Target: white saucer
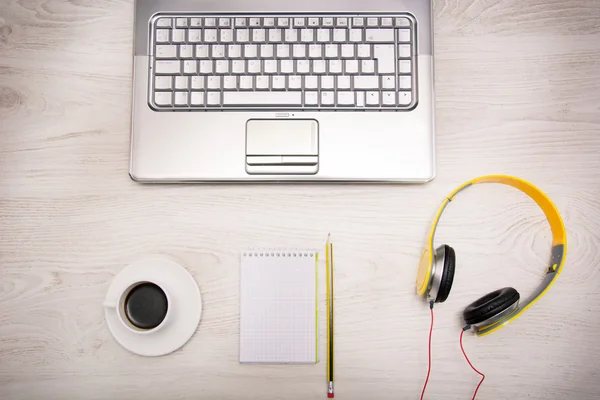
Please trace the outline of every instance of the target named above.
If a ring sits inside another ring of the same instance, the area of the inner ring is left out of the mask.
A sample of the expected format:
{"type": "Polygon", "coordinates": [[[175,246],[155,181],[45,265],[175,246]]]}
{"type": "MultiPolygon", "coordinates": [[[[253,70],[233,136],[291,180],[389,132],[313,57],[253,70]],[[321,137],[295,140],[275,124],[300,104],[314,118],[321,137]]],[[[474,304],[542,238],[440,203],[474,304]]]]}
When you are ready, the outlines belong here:
{"type": "Polygon", "coordinates": [[[201,294],[195,280],[186,269],[171,260],[159,258],[152,258],[138,261],[126,267],[115,277],[108,290],[105,302],[105,316],[109,329],[117,342],[126,349],[136,354],[144,356],[159,356],[168,354],[182,347],[194,334],[200,321],[202,306],[201,294]],[[107,304],[117,304],[120,296],[128,287],[139,281],[151,281],[162,287],[169,295],[169,319],[159,330],[144,334],[137,333],[124,326],[117,313],[117,308],[107,304]]]}

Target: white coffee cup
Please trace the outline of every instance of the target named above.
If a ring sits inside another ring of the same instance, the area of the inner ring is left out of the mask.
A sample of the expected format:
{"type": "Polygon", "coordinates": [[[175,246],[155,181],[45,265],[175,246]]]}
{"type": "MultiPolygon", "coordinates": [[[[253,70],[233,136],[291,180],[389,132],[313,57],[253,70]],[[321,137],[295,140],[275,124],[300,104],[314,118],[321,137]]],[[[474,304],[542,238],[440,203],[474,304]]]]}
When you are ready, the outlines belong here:
{"type": "Polygon", "coordinates": [[[145,335],[152,333],[164,328],[169,322],[172,312],[171,299],[167,291],[159,283],[155,282],[142,280],[130,284],[123,289],[118,291],[119,295],[114,299],[105,299],[104,308],[115,309],[119,320],[123,326],[133,333],[145,335]]]}

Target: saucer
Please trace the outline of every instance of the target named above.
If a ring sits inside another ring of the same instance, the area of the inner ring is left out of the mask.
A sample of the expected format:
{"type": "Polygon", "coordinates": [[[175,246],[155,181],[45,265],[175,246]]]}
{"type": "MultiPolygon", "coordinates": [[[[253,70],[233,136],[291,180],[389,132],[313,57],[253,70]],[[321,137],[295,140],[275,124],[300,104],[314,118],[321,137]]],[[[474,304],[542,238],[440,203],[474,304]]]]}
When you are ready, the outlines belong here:
{"type": "Polygon", "coordinates": [[[160,258],[152,258],[138,261],[126,267],[115,277],[108,290],[104,304],[106,321],[111,332],[116,341],[124,348],[136,354],[143,356],[159,356],[168,354],[182,347],[194,334],[200,321],[202,309],[201,295],[197,283],[191,275],[185,268],[171,260],[160,258]],[[124,326],[119,317],[115,306],[124,290],[133,284],[141,281],[149,281],[157,284],[170,294],[169,305],[169,312],[172,316],[166,324],[156,331],[139,334],[124,326]]]}

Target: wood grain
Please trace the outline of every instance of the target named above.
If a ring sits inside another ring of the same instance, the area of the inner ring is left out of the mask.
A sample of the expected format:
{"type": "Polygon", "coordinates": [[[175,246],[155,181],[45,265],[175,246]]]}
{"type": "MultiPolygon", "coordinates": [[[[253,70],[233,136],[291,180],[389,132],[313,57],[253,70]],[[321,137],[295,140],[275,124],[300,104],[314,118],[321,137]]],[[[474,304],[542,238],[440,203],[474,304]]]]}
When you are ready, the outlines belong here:
{"type": "MultiPolygon", "coordinates": [[[[414,295],[414,282],[421,245],[430,220],[441,199],[458,184],[479,174],[506,173],[529,179],[550,195],[565,218],[569,241],[566,269],[550,293],[521,319],[485,339],[468,336],[464,342],[474,364],[487,375],[478,399],[596,399],[600,394],[600,342],[597,338],[600,322],[600,3],[593,0],[439,0],[435,7],[438,178],[425,186],[335,185],[139,185],[128,179],[133,4],[131,0],[4,0],[0,5],[0,399],[321,399],[325,394],[325,363],[295,367],[238,365],[238,318],[239,252],[247,247],[274,246],[322,247],[329,231],[336,244],[336,397],[343,399],[418,399],[426,368],[426,350],[429,316],[426,304],[414,295]],[[112,339],[104,321],[101,303],[112,278],[127,264],[150,254],[168,255],[188,268],[201,287],[204,303],[203,319],[193,339],[182,349],[167,357],[148,359],[129,354],[112,339]]],[[[525,296],[540,282],[550,246],[550,230],[541,213],[529,199],[509,188],[487,185],[467,190],[445,215],[437,235],[438,243],[450,243],[457,251],[459,263],[453,292],[447,302],[437,306],[433,346],[433,372],[426,398],[469,399],[478,379],[463,360],[458,347],[461,309],[478,297],[501,286],[514,286],[525,296]]],[[[325,360],[325,323],[321,312],[321,359],[325,360]]]]}

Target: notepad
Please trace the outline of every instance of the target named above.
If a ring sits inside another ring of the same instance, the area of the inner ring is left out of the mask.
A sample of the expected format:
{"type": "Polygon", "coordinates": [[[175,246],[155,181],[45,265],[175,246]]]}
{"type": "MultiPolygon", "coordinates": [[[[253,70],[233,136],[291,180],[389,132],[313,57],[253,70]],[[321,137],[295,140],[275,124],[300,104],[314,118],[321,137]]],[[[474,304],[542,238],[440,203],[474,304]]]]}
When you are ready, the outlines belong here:
{"type": "Polygon", "coordinates": [[[318,359],[318,309],[317,304],[318,253],[310,250],[286,250],[269,249],[242,252],[240,282],[240,363],[316,363],[318,359]]]}

